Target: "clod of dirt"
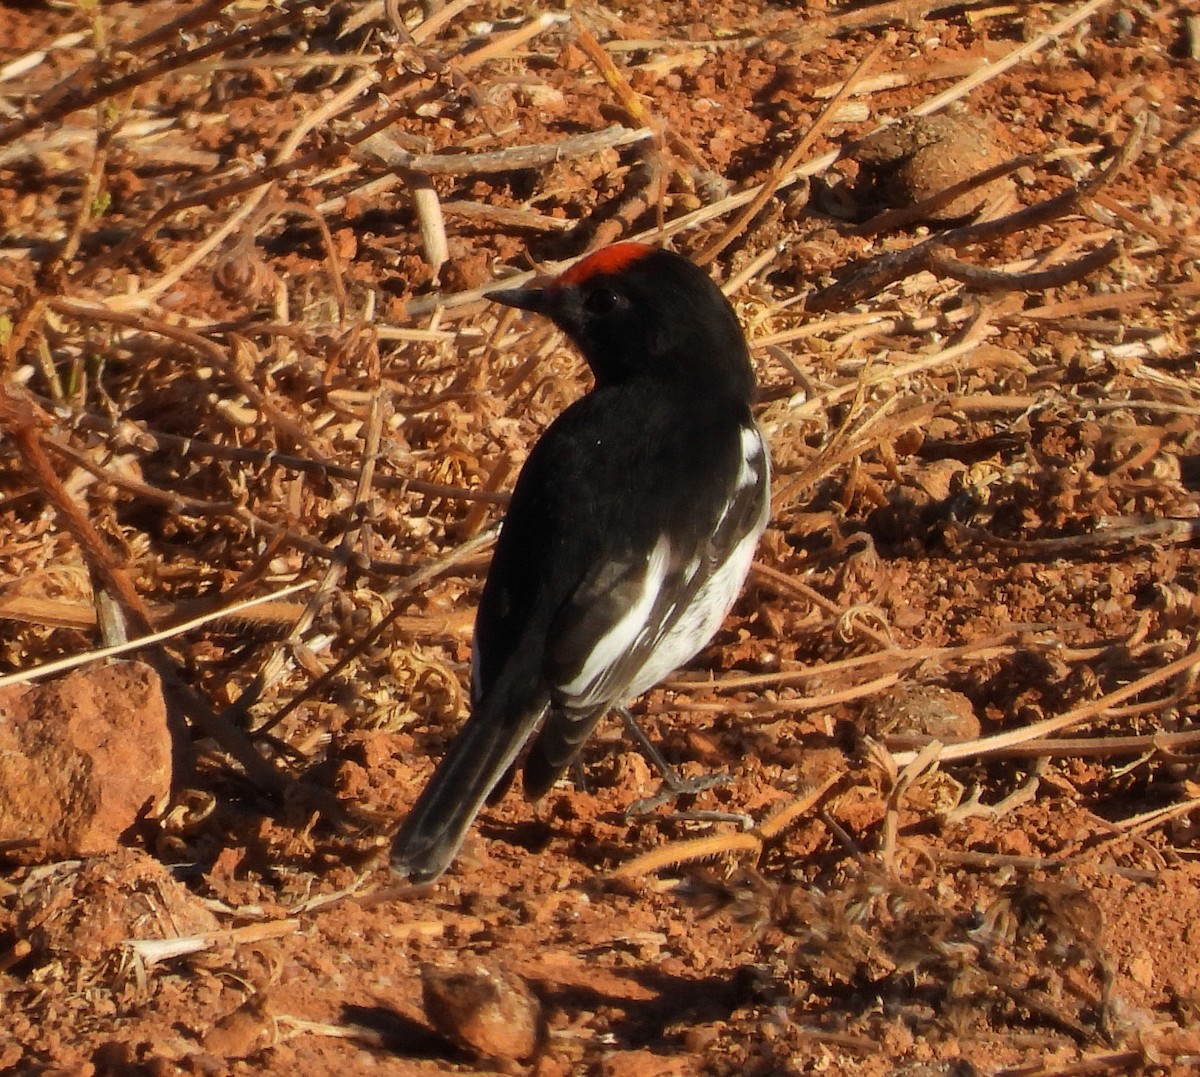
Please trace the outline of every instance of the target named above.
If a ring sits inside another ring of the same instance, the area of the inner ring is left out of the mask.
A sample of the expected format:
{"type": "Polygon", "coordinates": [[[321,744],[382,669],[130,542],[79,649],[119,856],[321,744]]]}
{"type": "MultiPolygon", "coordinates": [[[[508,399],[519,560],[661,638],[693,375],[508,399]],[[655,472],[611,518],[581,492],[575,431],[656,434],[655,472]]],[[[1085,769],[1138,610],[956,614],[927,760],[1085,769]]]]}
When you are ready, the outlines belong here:
{"type": "Polygon", "coordinates": [[[160,681],[151,667],[134,661],[78,672],[45,686],[16,686],[0,691],[0,848],[7,858],[26,864],[111,852],[147,806],[168,795],[171,781],[171,743],[160,681]]]}
{"type": "MultiPolygon", "coordinates": [[[[946,113],[924,117],[908,117],[863,139],[848,155],[860,165],[862,179],[857,192],[861,201],[875,204],[875,208],[912,206],[950,186],[970,178],[1006,159],[1000,130],[994,121],[964,113],[946,113]]],[[[963,194],[926,214],[928,220],[939,222],[958,220],[976,213],[984,204],[1011,188],[1011,180],[1003,178],[963,194]]]]}
{"type": "Polygon", "coordinates": [[[34,957],[44,964],[56,960],[69,969],[93,969],[116,952],[124,939],[168,939],[217,930],[220,923],[161,863],[135,849],[122,849],[110,855],[81,861],[68,861],[31,870],[18,892],[15,909],[17,937],[28,939],[34,957]]]}
{"type": "Polygon", "coordinates": [[[447,969],[427,966],[422,969],[424,1008],[430,1025],[453,1042],[479,1055],[498,1060],[525,1060],[533,1054],[537,1046],[542,1022],[540,1002],[521,977],[509,971],[478,965],[468,968],[447,969]]]}
{"type": "Polygon", "coordinates": [[[216,1057],[228,1060],[245,1058],[271,1042],[272,1030],[272,1019],[264,999],[257,995],[216,1022],[203,1037],[203,1045],[206,1052],[216,1057]]]}
{"type": "Polygon", "coordinates": [[[864,710],[861,719],[863,731],[875,737],[890,735],[928,736],[947,743],[975,739],[981,734],[981,725],[970,700],[962,694],[936,685],[902,685],[881,694],[872,700],[864,710]]]}
{"type": "Polygon", "coordinates": [[[687,1060],[681,1057],[661,1054],[645,1049],[616,1052],[601,1061],[599,1072],[602,1077],[680,1077],[689,1071],[687,1060]]]}

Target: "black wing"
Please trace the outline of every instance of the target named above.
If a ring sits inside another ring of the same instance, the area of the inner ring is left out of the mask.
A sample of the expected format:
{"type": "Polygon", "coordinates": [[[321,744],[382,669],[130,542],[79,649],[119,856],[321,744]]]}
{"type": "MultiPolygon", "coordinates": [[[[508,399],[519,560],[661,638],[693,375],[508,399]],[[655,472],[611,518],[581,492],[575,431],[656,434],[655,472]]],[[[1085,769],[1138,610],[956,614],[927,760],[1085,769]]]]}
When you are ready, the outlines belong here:
{"type": "MultiPolygon", "coordinates": [[[[565,769],[606,711],[646,691],[690,659],[712,638],[739,592],[769,510],[769,461],[759,432],[751,422],[725,436],[733,450],[709,462],[711,469],[692,470],[683,515],[660,517],[658,534],[648,549],[600,563],[564,601],[551,626],[547,644],[547,673],[553,705],[525,766],[525,789],[532,798],[542,795],[565,769]]],[[[672,500],[656,490],[659,499],[672,500]]]]}

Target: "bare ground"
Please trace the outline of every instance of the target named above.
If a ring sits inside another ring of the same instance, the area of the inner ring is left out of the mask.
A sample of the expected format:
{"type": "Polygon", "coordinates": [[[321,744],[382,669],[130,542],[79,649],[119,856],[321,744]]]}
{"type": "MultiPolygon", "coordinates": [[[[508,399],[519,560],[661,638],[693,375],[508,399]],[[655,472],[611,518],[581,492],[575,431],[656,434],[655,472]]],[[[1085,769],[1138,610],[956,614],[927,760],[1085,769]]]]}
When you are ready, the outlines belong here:
{"type": "Polygon", "coordinates": [[[1200,1053],[1200,802],[1197,355],[1200,232],[1200,28],[1188,4],[1002,5],[585,4],[548,17],[506,4],[151,3],[0,5],[0,340],[0,671],[23,671],[310,580],[317,586],[190,629],[146,656],[167,675],[190,732],[176,741],[175,789],[106,857],[28,865],[11,848],[0,878],[0,1067],[33,1074],[537,1072],[543,1074],[1056,1074],[1192,1072],[1200,1053]],[[514,795],[486,812],[453,872],[430,889],[397,889],[381,865],[382,849],[464,712],[472,614],[504,493],[538,431],[587,385],[583,366],[551,331],[479,300],[488,283],[634,234],[713,262],[753,341],[776,472],[774,515],[745,595],[712,647],[638,707],[649,728],[687,773],[726,770],[729,783],[636,820],[624,813],[656,783],[614,727],[587,749],[586,782],[559,786],[536,808],[514,795]],[[910,204],[991,168],[990,180],[951,205],[910,204]],[[205,949],[178,957],[131,944],[160,936],[204,937],[205,949]],[[961,116],[951,133],[910,120],[860,146],[884,122],[923,112],[961,116]],[[743,814],[753,829],[679,817],[678,808],[743,814]]]}

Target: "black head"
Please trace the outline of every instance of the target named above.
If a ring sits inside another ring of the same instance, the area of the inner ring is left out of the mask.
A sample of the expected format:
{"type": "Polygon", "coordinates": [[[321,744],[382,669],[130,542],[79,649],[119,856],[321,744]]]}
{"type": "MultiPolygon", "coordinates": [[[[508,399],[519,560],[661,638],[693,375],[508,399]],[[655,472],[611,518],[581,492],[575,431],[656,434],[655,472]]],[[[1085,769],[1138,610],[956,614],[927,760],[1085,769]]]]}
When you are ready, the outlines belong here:
{"type": "Polygon", "coordinates": [[[488,298],[550,317],[578,345],[600,386],[646,377],[691,383],[699,391],[729,393],[749,403],[755,390],[746,341],[731,305],[705,272],[678,254],[627,241],[600,250],[578,262],[556,278],[524,288],[488,293],[488,298]]]}

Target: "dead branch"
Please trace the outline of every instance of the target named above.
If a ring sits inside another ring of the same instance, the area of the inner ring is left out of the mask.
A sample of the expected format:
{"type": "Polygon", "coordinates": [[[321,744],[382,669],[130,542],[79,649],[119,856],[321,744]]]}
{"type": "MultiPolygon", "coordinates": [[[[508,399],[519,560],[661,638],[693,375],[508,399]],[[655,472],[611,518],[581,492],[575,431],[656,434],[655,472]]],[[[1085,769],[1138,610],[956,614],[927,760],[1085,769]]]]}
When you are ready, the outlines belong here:
{"type": "MultiPolygon", "coordinates": [[[[988,756],[992,751],[1006,750],[1015,745],[1022,745],[1047,737],[1052,734],[1104,716],[1112,708],[1154,687],[1180,676],[1193,676],[1200,667],[1200,651],[1191,651],[1183,657],[1147,673],[1130,683],[1095,700],[1072,709],[1061,715],[1040,721],[1021,728],[952,745],[944,745],[936,754],[936,762],[941,763],[962,759],[988,756]]],[[[916,751],[892,753],[897,766],[908,765],[916,756],[916,751]]]]}
{"type": "MultiPolygon", "coordinates": [[[[170,448],[185,456],[205,457],[256,463],[264,467],[276,466],[325,478],[342,478],[358,482],[361,473],[359,468],[323,459],[314,459],[250,447],[219,444],[199,439],[142,428],[127,421],[119,424],[102,416],[85,413],[72,420],[83,429],[112,433],[123,443],[132,444],[144,452],[170,448]]],[[[376,475],[373,483],[378,487],[394,490],[406,490],[434,497],[505,506],[509,500],[508,492],[476,490],[404,476],[376,475]]],[[[175,504],[174,494],[144,485],[127,488],[163,504],[175,504]]],[[[195,501],[185,498],[177,502],[181,510],[193,506],[200,512],[219,511],[223,504],[209,501],[195,501]]],[[[98,476],[117,483],[118,478],[109,473],[98,476]]],[[[79,459],[80,466],[89,466],[79,459]]]]}
{"type": "Polygon", "coordinates": [[[697,256],[696,261],[705,266],[739,236],[775,193],[783,181],[801,161],[812,145],[828,127],[841,104],[848,99],[869,72],[883,50],[885,42],[882,38],[860,60],[835,94],[828,102],[791,152],[773,168],[769,176],[759,187],[748,205],[718,239],[697,256]]]}
{"type": "Polygon", "coordinates": [[[1006,290],[1030,292],[1047,290],[1078,280],[1109,264],[1123,253],[1122,243],[1112,238],[1102,247],[1073,261],[1054,266],[1046,270],[1024,273],[1010,273],[973,266],[954,257],[945,249],[935,243],[928,252],[930,269],[979,290],[1006,290]]]}
{"type": "Polygon", "coordinates": [[[600,131],[571,136],[554,142],[512,147],[500,150],[480,153],[416,154],[404,151],[381,132],[360,140],[360,146],[350,150],[351,158],[369,153],[392,169],[434,176],[455,176],[498,173],[538,167],[558,161],[590,156],[609,148],[621,148],[654,138],[654,132],[648,128],[631,129],[616,123],[600,131]]]}
{"type": "MultiPolygon", "coordinates": [[[[55,122],[76,111],[92,106],[152,81],[182,66],[247,45],[313,13],[314,5],[303,0],[288,0],[281,11],[245,28],[226,34],[218,34],[201,45],[180,53],[174,53],[126,75],[105,79],[94,69],[74,72],[47,93],[38,106],[22,117],[0,128],[0,146],[6,145],[41,127],[55,122]]],[[[115,46],[113,53],[137,55],[136,46],[150,46],[206,22],[231,4],[232,0],[209,0],[204,4],[133,43],[115,46]]]]}

